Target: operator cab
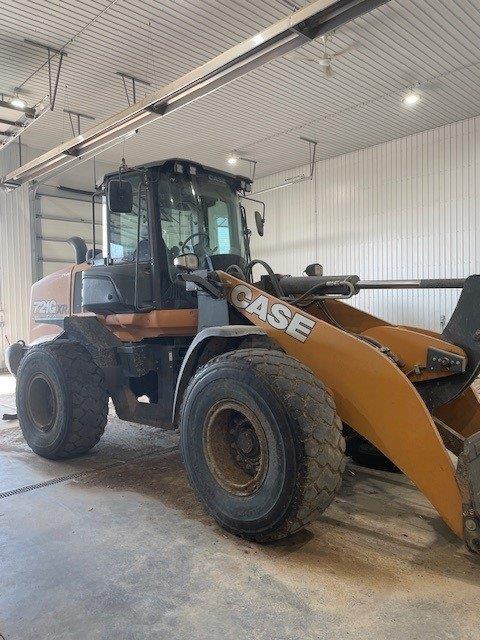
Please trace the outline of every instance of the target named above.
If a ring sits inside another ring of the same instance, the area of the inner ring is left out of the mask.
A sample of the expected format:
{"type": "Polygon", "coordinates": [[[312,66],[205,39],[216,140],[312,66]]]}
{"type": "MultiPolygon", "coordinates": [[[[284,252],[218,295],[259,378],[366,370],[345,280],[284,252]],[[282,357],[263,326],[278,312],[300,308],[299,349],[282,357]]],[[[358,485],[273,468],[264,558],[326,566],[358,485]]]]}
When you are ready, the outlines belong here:
{"type": "Polygon", "coordinates": [[[184,159],[170,159],[133,168],[123,168],[118,172],[106,175],[102,184],[103,206],[103,256],[95,259],[92,268],[83,272],[81,303],[82,309],[100,314],[129,313],[154,309],[170,309],[196,307],[196,296],[187,290],[178,277],[180,270],[175,264],[175,258],[185,254],[195,254],[200,269],[224,270],[233,265],[242,268],[249,262],[248,235],[244,210],[239,198],[251,189],[251,179],[219,171],[184,159]]]}

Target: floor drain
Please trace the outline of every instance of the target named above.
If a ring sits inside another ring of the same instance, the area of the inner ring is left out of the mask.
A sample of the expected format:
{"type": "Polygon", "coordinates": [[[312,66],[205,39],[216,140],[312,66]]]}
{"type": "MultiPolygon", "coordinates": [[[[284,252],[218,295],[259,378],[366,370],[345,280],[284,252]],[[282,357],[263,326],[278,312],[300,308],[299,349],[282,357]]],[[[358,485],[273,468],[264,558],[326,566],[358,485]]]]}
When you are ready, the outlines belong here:
{"type": "Polygon", "coordinates": [[[20,494],[75,479],[86,475],[99,473],[112,468],[117,467],[144,459],[156,454],[167,454],[178,449],[177,445],[167,448],[153,451],[125,460],[113,462],[98,468],[90,469],[55,478],[34,484],[28,485],[0,493],[0,499],[20,494]]]}

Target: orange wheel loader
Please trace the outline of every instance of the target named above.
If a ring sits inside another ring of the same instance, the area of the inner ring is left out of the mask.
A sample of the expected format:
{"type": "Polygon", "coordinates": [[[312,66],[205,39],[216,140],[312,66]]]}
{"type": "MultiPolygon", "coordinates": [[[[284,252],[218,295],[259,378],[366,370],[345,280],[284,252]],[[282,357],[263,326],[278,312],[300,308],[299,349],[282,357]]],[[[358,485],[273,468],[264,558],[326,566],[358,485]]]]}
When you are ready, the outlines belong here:
{"type": "MultiPolygon", "coordinates": [[[[103,235],[101,252],[95,245],[87,252],[84,240],[72,237],[77,263],[44,278],[32,286],[30,340],[12,345],[7,352],[8,369],[17,377],[17,411],[22,432],[31,449],[44,458],[57,459],[81,455],[95,446],[104,432],[109,397],[121,419],[166,429],[180,429],[182,458],[192,487],[213,517],[230,532],[254,541],[268,541],[292,534],[319,517],[335,497],[345,467],[345,433],[370,443],[410,478],[472,552],[480,551],[480,407],[472,386],[480,367],[480,276],[448,280],[390,281],[362,281],[355,275],[322,276],[319,265],[308,265],[304,278],[277,274],[263,260],[251,260],[245,208],[251,181],[186,160],[172,159],[108,174],[98,189],[103,201],[103,235]],[[460,300],[442,334],[404,326],[394,326],[344,302],[368,288],[461,288],[460,300]],[[265,272],[256,282],[252,270],[265,272]]],[[[255,212],[256,229],[262,236],[266,212],[255,212]]]]}

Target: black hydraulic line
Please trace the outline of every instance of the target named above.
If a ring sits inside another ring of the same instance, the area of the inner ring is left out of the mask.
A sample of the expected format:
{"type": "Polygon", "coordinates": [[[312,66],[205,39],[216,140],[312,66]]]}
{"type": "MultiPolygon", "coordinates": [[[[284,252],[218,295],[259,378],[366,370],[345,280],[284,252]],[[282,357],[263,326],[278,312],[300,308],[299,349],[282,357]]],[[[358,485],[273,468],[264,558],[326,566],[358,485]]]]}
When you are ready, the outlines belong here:
{"type": "Polygon", "coordinates": [[[356,276],[341,275],[333,276],[316,276],[282,277],[281,284],[286,293],[292,295],[305,293],[318,285],[328,286],[331,293],[337,293],[342,284],[348,282],[352,284],[357,294],[360,290],[403,289],[440,289],[463,288],[465,282],[465,278],[429,279],[393,280],[361,280],[356,276]]]}
{"type": "Polygon", "coordinates": [[[275,291],[276,296],[281,299],[285,297],[285,293],[281,285],[278,277],[273,271],[271,267],[265,261],[258,259],[254,259],[248,263],[245,269],[245,272],[248,279],[251,280],[252,272],[253,267],[257,264],[263,266],[270,278],[273,287],[275,291]]]}
{"type": "Polygon", "coordinates": [[[72,236],[65,241],[74,248],[75,254],[76,264],[80,264],[84,263],[86,259],[87,247],[85,242],[82,237],[76,236],[72,236]]]}
{"type": "Polygon", "coordinates": [[[335,319],[331,314],[327,308],[326,304],[324,300],[317,302],[317,305],[323,312],[334,326],[339,329],[348,333],[350,333],[350,330],[349,330],[335,319]]]}
{"type": "Polygon", "coordinates": [[[241,280],[247,281],[247,277],[243,270],[237,265],[233,264],[226,268],[226,273],[233,275],[237,275],[241,280]]]}
{"type": "Polygon", "coordinates": [[[459,288],[463,288],[465,282],[465,278],[447,278],[445,279],[429,279],[407,280],[398,280],[358,281],[355,286],[358,290],[367,289],[436,289],[459,288]]]}
{"type": "Polygon", "coordinates": [[[289,302],[293,305],[301,307],[304,306],[308,306],[312,302],[310,298],[319,288],[324,287],[324,284],[315,284],[315,285],[302,294],[297,298],[295,298],[289,302]]]}
{"type": "MultiPolygon", "coordinates": [[[[310,303],[309,298],[314,295],[317,290],[325,287],[325,282],[315,284],[309,289],[301,294],[298,298],[294,299],[291,303],[297,306],[306,306],[310,303]]],[[[339,293],[335,292],[335,294],[344,297],[350,297],[356,293],[354,288],[354,284],[348,281],[339,281],[335,282],[335,286],[338,291],[343,285],[349,290],[344,293],[339,293]]]]}
{"type": "Polygon", "coordinates": [[[316,288],[321,286],[328,287],[330,294],[350,294],[350,285],[352,285],[355,291],[358,280],[358,276],[346,275],[339,275],[333,276],[285,276],[281,278],[281,286],[286,295],[297,295],[309,292],[315,287],[316,288]],[[346,287],[349,289],[347,292],[346,287]]]}
{"type": "Polygon", "coordinates": [[[400,368],[404,368],[405,364],[398,356],[387,347],[372,337],[364,335],[347,328],[336,320],[332,315],[328,309],[325,300],[317,301],[317,306],[321,309],[332,325],[341,330],[362,340],[371,344],[388,357],[400,368]]]}

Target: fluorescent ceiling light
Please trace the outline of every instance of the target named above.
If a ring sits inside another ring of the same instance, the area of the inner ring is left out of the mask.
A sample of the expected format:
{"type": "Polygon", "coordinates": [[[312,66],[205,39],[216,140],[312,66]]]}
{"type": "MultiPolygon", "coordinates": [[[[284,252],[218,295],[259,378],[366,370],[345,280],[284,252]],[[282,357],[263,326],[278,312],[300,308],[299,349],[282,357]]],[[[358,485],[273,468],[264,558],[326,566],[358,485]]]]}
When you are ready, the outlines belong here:
{"type": "Polygon", "coordinates": [[[419,94],[412,91],[411,91],[404,96],[402,100],[404,104],[408,106],[412,106],[418,103],[420,99],[420,98],[419,94]]]}
{"type": "Polygon", "coordinates": [[[255,45],[259,45],[263,43],[265,40],[264,36],[260,33],[259,33],[252,38],[252,40],[255,45]]]}
{"type": "Polygon", "coordinates": [[[13,96],[9,101],[12,106],[19,109],[24,109],[27,105],[25,101],[17,96],[13,96]]]}

